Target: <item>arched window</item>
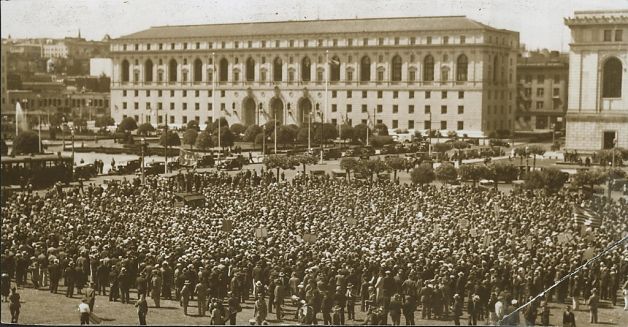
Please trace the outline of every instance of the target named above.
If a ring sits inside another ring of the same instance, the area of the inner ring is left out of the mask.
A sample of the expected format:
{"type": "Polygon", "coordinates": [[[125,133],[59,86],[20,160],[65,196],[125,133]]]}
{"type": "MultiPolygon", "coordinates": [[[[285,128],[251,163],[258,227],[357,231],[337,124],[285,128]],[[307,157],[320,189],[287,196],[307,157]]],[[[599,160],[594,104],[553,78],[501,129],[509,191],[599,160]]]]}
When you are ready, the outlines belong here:
{"type": "Polygon", "coordinates": [[[622,73],[623,69],[621,61],[615,57],[611,57],[604,63],[603,70],[603,78],[602,93],[603,97],[608,98],[621,98],[622,78],[622,73]]]}
{"type": "Polygon", "coordinates": [[[273,81],[278,82],[282,81],[283,77],[282,73],[283,63],[281,59],[282,58],[277,57],[273,62],[273,81]]]}
{"type": "Polygon", "coordinates": [[[197,58],[194,62],[194,67],[193,72],[194,76],[193,78],[194,82],[200,82],[202,81],[202,77],[203,65],[201,60],[197,58]]]}
{"type": "Polygon", "coordinates": [[[370,81],[371,79],[371,64],[370,59],[368,56],[364,56],[361,60],[360,65],[360,81],[370,81]]]}
{"type": "Polygon", "coordinates": [[[330,81],[335,82],[340,80],[340,60],[338,56],[333,56],[330,62],[330,81]]]}
{"type": "Polygon", "coordinates": [[[458,57],[457,61],[456,72],[456,80],[459,81],[467,81],[468,79],[468,58],[463,54],[458,57]]]}
{"type": "Polygon", "coordinates": [[[254,81],[255,77],[255,62],[253,58],[249,57],[246,62],[246,81],[254,81]]]}
{"type": "Polygon", "coordinates": [[[424,58],[423,81],[434,81],[434,59],[431,55],[429,55],[424,58]]]}
{"type": "Polygon", "coordinates": [[[226,58],[222,58],[220,61],[219,68],[220,69],[219,74],[219,80],[220,82],[224,82],[228,81],[228,61],[226,58]]]}
{"type": "Polygon", "coordinates": [[[122,82],[128,82],[130,77],[130,66],[128,61],[127,60],[123,60],[121,66],[121,78],[122,82]]]}
{"type": "Polygon", "coordinates": [[[149,59],[145,62],[144,67],[144,81],[147,82],[152,82],[153,80],[153,64],[152,60],[149,59]]]}
{"type": "Polygon", "coordinates": [[[392,81],[401,81],[402,77],[402,61],[400,56],[396,55],[395,55],[392,60],[392,75],[391,77],[392,81]]]}
{"type": "Polygon", "coordinates": [[[171,59],[169,63],[169,67],[168,71],[169,81],[172,82],[176,82],[177,80],[177,62],[175,59],[171,59]]]}
{"type": "Polygon", "coordinates": [[[301,77],[302,81],[310,81],[311,79],[311,62],[309,58],[310,57],[305,57],[302,59],[301,70],[301,77]]]}

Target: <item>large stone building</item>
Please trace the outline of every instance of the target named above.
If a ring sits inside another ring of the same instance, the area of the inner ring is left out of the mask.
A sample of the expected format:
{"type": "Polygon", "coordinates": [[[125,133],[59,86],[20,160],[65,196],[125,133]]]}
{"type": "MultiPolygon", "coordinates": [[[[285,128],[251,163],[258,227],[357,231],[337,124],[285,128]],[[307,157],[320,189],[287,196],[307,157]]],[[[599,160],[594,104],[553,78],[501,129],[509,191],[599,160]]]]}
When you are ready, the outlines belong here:
{"type": "Polygon", "coordinates": [[[570,27],[572,36],[569,67],[569,93],[566,138],[566,148],[588,151],[612,148],[615,139],[617,147],[628,148],[628,39],[628,10],[619,10],[615,11],[576,11],[574,17],[565,19],[565,24],[570,27]]]}
{"type": "Polygon", "coordinates": [[[567,109],[568,81],[568,55],[557,52],[558,51],[540,51],[524,52],[517,62],[518,91],[515,130],[522,132],[542,132],[559,131],[564,129],[564,119],[567,109]]]}
{"type": "Polygon", "coordinates": [[[512,130],[516,97],[516,65],[519,41],[519,33],[490,27],[462,16],[327,20],[155,27],[113,40],[111,46],[113,73],[111,95],[112,115],[117,122],[128,116],[143,122],[180,126],[195,119],[202,125],[220,116],[232,123],[261,124],[275,118],[285,124],[305,124],[311,116],[318,121],[323,113],[327,122],[354,124],[372,122],[384,123],[391,129],[456,131],[460,135],[484,137],[498,130],[512,130]]]}

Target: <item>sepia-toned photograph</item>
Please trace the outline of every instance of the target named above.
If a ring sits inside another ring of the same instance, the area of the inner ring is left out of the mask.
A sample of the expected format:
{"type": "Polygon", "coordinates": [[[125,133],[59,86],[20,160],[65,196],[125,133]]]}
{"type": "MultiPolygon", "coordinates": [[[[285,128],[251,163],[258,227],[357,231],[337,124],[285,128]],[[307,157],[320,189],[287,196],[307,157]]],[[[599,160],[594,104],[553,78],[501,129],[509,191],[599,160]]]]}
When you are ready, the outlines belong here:
{"type": "Polygon", "coordinates": [[[82,0],[1,0],[1,144],[0,324],[26,325],[318,325],[628,326],[628,2],[616,0],[82,0]]]}

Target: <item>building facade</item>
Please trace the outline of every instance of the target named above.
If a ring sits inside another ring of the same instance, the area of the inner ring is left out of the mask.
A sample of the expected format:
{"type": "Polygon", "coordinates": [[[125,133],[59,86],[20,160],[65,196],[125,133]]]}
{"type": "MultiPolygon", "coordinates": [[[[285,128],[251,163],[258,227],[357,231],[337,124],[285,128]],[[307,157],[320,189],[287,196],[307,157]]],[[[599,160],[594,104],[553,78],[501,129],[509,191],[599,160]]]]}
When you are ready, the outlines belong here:
{"type": "Polygon", "coordinates": [[[493,28],[461,16],[439,17],[330,20],[155,27],[113,40],[111,47],[113,70],[111,94],[112,115],[118,123],[125,117],[133,117],[139,122],[180,126],[195,119],[202,125],[220,117],[226,118],[230,123],[259,124],[275,119],[284,124],[306,125],[310,118],[338,124],[383,123],[393,130],[425,131],[431,129],[453,131],[473,137],[482,137],[500,129],[512,130],[516,97],[516,66],[519,33],[493,28]]]}
{"type": "Polygon", "coordinates": [[[626,38],[628,33],[628,10],[617,10],[615,11],[576,11],[574,17],[565,19],[565,24],[571,29],[572,39],[569,58],[569,90],[568,111],[566,117],[566,149],[575,149],[583,151],[593,151],[601,149],[608,149],[614,146],[628,148],[628,42],[626,38]]]}
{"type": "Polygon", "coordinates": [[[567,109],[569,64],[568,54],[561,54],[556,51],[524,52],[517,62],[518,92],[516,115],[515,130],[523,132],[542,132],[559,131],[564,129],[564,119],[567,109]]]}

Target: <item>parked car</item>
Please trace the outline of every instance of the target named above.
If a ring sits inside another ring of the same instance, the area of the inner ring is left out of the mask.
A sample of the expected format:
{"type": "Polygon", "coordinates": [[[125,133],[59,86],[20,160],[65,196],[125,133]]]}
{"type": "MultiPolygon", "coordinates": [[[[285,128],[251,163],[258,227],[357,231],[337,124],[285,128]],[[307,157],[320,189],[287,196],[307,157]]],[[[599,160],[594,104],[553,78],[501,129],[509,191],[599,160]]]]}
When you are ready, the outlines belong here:
{"type": "Polygon", "coordinates": [[[215,163],[215,161],[213,155],[203,155],[198,161],[198,166],[201,167],[213,167],[215,163]]]}
{"type": "Polygon", "coordinates": [[[241,156],[234,157],[236,156],[228,157],[226,158],[219,163],[218,162],[217,169],[220,170],[230,170],[234,169],[241,170],[245,162],[244,157],[240,155],[241,156]]]}
{"type": "Polygon", "coordinates": [[[112,168],[109,172],[110,175],[122,175],[131,174],[135,172],[140,166],[141,159],[134,159],[128,161],[124,163],[119,164],[112,168]]]}
{"type": "Polygon", "coordinates": [[[78,179],[83,179],[87,180],[93,177],[97,176],[97,170],[94,164],[92,163],[84,163],[86,164],[81,164],[75,167],[74,170],[74,176],[78,179]]]}

